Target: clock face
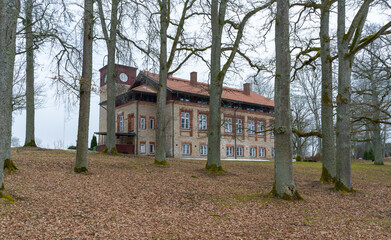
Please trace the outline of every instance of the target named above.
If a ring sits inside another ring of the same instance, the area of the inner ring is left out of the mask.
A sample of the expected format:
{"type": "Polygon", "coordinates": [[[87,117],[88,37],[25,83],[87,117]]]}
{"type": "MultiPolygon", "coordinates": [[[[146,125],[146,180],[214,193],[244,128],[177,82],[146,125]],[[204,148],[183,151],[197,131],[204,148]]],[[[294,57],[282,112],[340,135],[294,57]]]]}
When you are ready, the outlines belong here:
{"type": "Polygon", "coordinates": [[[121,81],[123,82],[127,82],[128,78],[128,77],[125,73],[121,73],[120,76],[119,75],[121,81]]]}
{"type": "Polygon", "coordinates": [[[107,72],[104,76],[104,83],[107,83],[107,72]]]}

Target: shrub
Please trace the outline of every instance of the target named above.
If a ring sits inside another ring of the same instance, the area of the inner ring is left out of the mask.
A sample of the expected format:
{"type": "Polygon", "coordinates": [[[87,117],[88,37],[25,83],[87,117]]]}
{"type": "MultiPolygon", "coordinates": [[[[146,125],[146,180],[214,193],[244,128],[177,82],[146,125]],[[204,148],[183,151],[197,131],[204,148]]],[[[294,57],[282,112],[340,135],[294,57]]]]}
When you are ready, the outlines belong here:
{"type": "Polygon", "coordinates": [[[97,140],[95,135],[94,134],[91,140],[90,147],[92,149],[97,146],[97,140]]]}
{"type": "Polygon", "coordinates": [[[364,152],[364,158],[365,160],[369,160],[374,161],[374,152],[372,148],[370,148],[370,149],[364,152]]]}
{"type": "Polygon", "coordinates": [[[69,146],[68,149],[73,150],[77,149],[76,146],[69,146]]]}
{"type": "Polygon", "coordinates": [[[296,161],[301,162],[302,160],[301,154],[300,156],[299,153],[296,157],[296,161]]]}

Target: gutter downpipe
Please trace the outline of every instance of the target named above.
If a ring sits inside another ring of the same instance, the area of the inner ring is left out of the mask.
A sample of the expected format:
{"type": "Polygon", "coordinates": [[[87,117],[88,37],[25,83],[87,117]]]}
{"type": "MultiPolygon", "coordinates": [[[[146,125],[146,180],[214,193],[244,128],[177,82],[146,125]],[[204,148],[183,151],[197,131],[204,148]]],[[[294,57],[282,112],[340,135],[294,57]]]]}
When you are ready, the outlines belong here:
{"type": "Polygon", "coordinates": [[[235,128],[234,137],[234,147],[235,145],[234,154],[235,159],[237,159],[237,150],[236,152],[237,148],[237,133],[236,129],[237,131],[236,127],[237,129],[236,122],[236,112],[238,109],[239,108],[235,108],[234,113],[234,124],[235,128]]]}
{"type": "Polygon", "coordinates": [[[138,132],[139,120],[139,100],[137,100],[136,109],[136,155],[138,155],[138,144],[139,138],[138,139],[139,130],[138,132]]]}
{"type": "Polygon", "coordinates": [[[171,116],[172,122],[172,155],[173,159],[175,157],[174,153],[175,153],[174,149],[175,150],[174,132],[175,134],[174,127],[174,108],[175,98],[172,103],[172,111],[171,115],[173,116],[171,116]]]}

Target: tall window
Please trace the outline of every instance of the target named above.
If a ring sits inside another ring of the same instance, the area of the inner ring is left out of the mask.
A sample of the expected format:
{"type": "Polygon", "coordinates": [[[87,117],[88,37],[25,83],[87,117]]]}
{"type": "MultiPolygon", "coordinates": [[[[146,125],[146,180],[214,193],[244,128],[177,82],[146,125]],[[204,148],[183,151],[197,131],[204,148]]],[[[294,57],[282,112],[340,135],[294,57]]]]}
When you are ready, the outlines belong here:
{"type": "Polygon", "coordinates": [[[149,122],[150,124],[150,129],[154,129],[155,127],[155,119],[154,118],[150,118],[149,122]]]}
{"type": "Polygon", "coordinates": [[[227,156],[233,156],[233,147],[231,146],[227,146],[227,156]]]}
{"type": "Polygon", "coordinates": [[[204,155],[202,156],[207,155],[207,145],[200,145],[200,155],[204,155]]]}
{"type": "Polygon", "coordinates": [[[275,149],[273,147],[272,152],[272,156],[274,159],[275,155],[275,149]]]}
{"type": "Polygon", "coordinates": [[[250,157],[256,157],[256,148],[255,147],[251,147],[250,150],[250,157]]]}
{"type": "Polygon", "coordinates": [[[207,131],[207,115],[205,114],[199,114],[199,130],[205,131],[206,129],[207,131]]]}
{"type": "Polygon", "coordinates": [[[243,155],[243,147],[237,147],[236,150],[236,154],[238,157],[242,157],[243,155]]]}
{"type": "Polygon", "coordinates": [[[271,137],[274,137],[274,129],[271,129],[270,134],[271,137]]]}
{"type": "Polygon", "coordinates": [[[253,120],[249,120],[248,122],[249,134],[255,134],[255,121],[253,120]]]}
{"type": "Polygon", "coordinates": [[[145,144],[141,143],[143,144],[140,144],[140,153],[145,153],[146,152],[145,149],[145,144]]]}
{"type": "Polygon", "coordinates": [[[264,136],[264,123],[262,121],[258,121],[257,124],[257,129],[258,135],[263,136],[264,136]]]}
{"type": "Polygon", "coordinates": [[[141,129],[145,129],[146,128],[146,124],[145,119],[143,116],[141,119],[140,117],[140,127],[141,129]]]}
{"type": "Polygon", "coordinates": [[[119,117],[119,131],[122,132],[123,132],[124,128],[124,117],[125,116],[121,115],[119,117]]]}
{"type": "Polygon", "coordinates": [[[235,130],[236,128],[236,133],[242,133],[242,119],[236,119],[235,130]]]}
{"type": "Polygon", "coordinates": [[[155,152],[155,145],[154,144],[150,144],[150,152],[149,150],[150,154],[154,154],[155,152]]]}
{"type": "Polygon", "coordinates": [[[225,132],[227,133],[231,133],[232,131],[232,118],[225,118],[225,132]]]}
{"type": "Polygon", "coordinates": [[[265,153],[265,148],[259,148],[259,155],[261,158],[265,158],[266,154],[265,153]]]}
{"type": "Polygon", "coordinates": [[[185,155],[190,155],[190,144],[182,144],[182,154],[185,155]]]}
{"type": "Polygon", "coordinates": [[[181,112],[181,128],[184,129],[190,129],[190,113],[186,112],[181,112]]]}

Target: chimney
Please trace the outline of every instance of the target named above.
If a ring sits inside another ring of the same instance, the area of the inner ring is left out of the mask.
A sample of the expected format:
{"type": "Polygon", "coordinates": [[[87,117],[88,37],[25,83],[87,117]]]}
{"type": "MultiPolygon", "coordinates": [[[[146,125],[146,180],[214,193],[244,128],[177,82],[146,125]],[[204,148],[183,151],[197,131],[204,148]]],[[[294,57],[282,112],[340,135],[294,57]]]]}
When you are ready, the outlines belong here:
{"type": "Polygon", "coordinates": [[[194,86],[197,85],[197,72],[191,72],[190,75],[190,85],[194,86]]]}
{"type": "Polygon", "coordinates": [[[250,95],[251,90],[250,89],[250,83],[244,83],[243,86],[243,91],[245,95],[250,95]]]}

